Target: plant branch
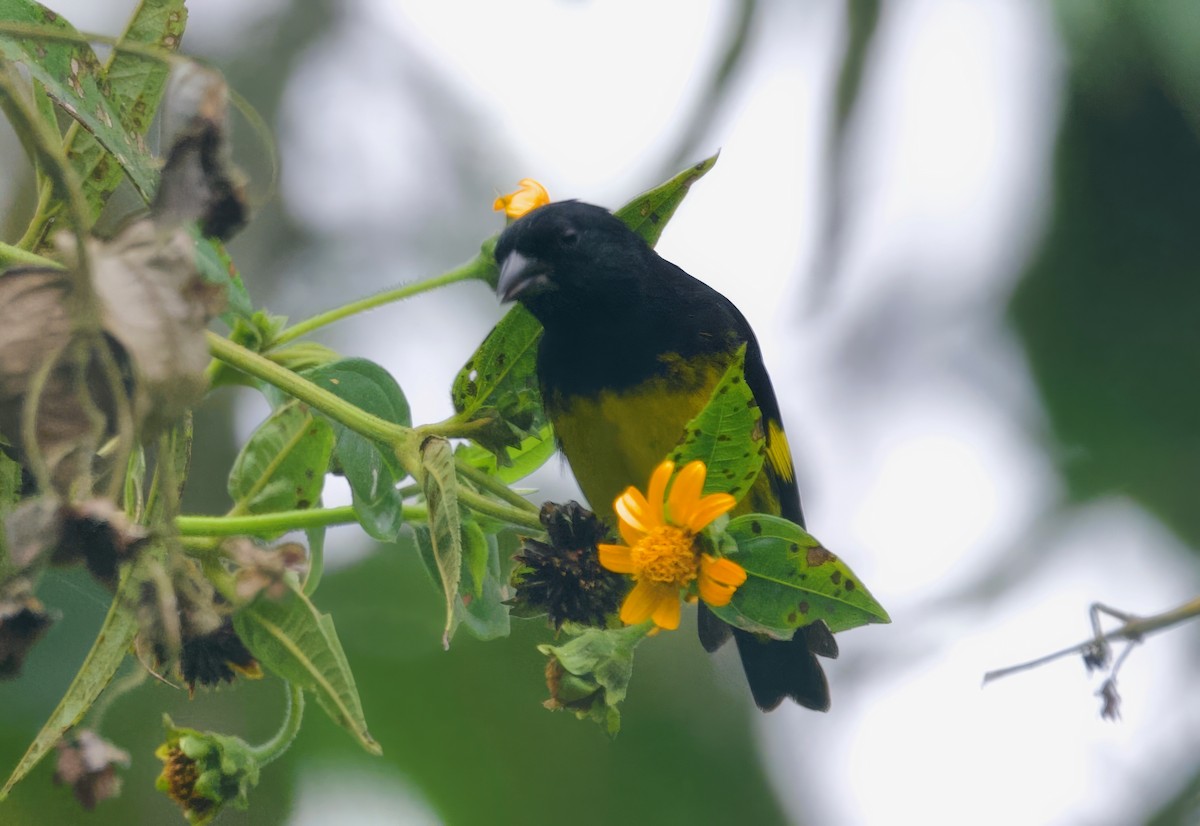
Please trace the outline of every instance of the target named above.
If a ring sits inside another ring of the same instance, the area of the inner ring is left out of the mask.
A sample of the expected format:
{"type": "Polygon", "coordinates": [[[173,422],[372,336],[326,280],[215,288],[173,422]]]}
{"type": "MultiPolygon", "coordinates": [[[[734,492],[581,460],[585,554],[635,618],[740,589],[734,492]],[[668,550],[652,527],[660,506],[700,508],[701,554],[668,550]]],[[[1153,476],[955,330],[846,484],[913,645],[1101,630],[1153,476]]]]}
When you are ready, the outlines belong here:
{"type": "Polygon", "coordinates": [[[458,502],[483,515],[497,519],[519,527],[523,527],[542,533],[544,529],[539,520],[536,511],[532,511],[526,508],[518,509],[506,503],[491,499],[469,488],[460,486],[457,491],[458,502]]]}
{"type": "Polygon", "coordinates": [[[282,345],[322,327],[351,316],[428,291],[465,280],[486,280],[496,267],[489,245],[485,242],[484,250],[472,260],[455,269],[431,278],[407,284],[400,287],[358,300],[301,321],[283,330],[270,344],[272,348],[282,345]]]}
{"type": "Polygon", "coordinates": [[[456,458],[455,462],[457,472],[477,486],[493,494],[516,507],[537,514],[539,508],[514,491],[498,479],[474,467],[460,458],[456,458]]]}
{"type": "Polygon", "coordinates": [[[1164,612],[1147,617],[1131,617],[1121,626],[1114,630],[1072,646],[1027,662],[987,672],[982,680],[984,684],[1009,675],[1029,670],[1067,656],[1085,656],[1098,645],[1106,646],[1113,641],[1139,642],[1148,635],[1200,617],[1200,596],[1188,602],[1164,612]]]}
{"type": "MultiPolygon", "coordinates": [[[[181,537],[269,536],[289,531],[358,523],[358,517],[352,506],[322,509],[317,508],[251,515],[217,516],[183,515],[176,518],[176,526],[181,537]]],[[[421,520],[426,518],[428,512],[421,506],[405,505],[402,511],[406,520],[421,520]]]]}
{"type": "MultiPolygon", "coordinates": [[[[391,422],[367,412],[269,359],[209,330],[207,336],[210,355],[236,369],[253,377],[273,385],[363,436],[387,444],[393,448],[402,464],[409,462],[405,451],[411,452],[416,436],[415,430],[391,422]]],[[[413,469],[405,465],[405,469],[412,474],[413,469]]]]}

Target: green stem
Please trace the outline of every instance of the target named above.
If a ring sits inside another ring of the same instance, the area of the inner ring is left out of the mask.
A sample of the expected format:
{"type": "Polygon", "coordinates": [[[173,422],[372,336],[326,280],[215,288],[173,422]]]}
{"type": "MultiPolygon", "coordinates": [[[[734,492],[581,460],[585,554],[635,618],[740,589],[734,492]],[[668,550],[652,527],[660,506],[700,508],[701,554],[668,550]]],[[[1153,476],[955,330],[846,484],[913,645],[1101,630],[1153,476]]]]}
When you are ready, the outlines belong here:
{"type": "Polygon", "coordinates": [[[180,544],[190,555],[201,558],[213,555],[219,551],[220,545],[220,541],[214,537],[191,536],[180,536],[178,540],[180,544]]]}
{"type": "Polygon", "coordinates": [[[358,300],[301,321],[283,330],[271,343],[271,347],[278,347],[322,327],[351,316],[428,291],[461,281],[476,279],[484,280],[496,266],[489,247],[485,242],[484,251],[467,263],[455,269],[431,278],[407,284],[400,287],[358,300]]]}
{"type": "Polygon", "coordinates": [[[421,425],[420,430],[425,435],[434,435],[446,438],[475,438],[475,434],[483,430],[491,424],[490,420],[484,418],[464,421],[458,414],[442,421],[421,425]]]}
{"type": "Polygon", "coordinates": [[[457,491],[458,502],[479,513],[517,526],[527,528],[541,533],[545,530],[541,524],[536,512],[525,509],[519,509],[486,497],[468,488],[460,486],[457,491]]]}
{"type": "Polygon", "coordinates": [[[367,412],[269,359],[209,330],[207,338],[210,355],[234,368],[277,387],[363,436],[386,444],[396,450],[398,458],[410,474],[414,471],[406,463],[405,447],[410,452],[415,449],[415,430],[388,421],[367,412]]]}
{"type": "MultiPolygon", "coordinates": [[[[352,505],[336,508],[295,510],[253,515],[210,516],[182,515],[176,518],[176,527],[181,537],[269,536],[293,530],[302,530],[342,524],[352,524],[358,521],[356,513],[352,505]]],[[[418,506],[405,505],[402,511],[406,520],[418,520],[426,518],[426,509],[418,506]]]]}
{"type": "Polygon", "coordinates": [[[477,486],[493,494],[516,507],[537,514],[539,508],[514,491],[498,479],[474,467],[460,458],[456,458],[455,462],[457,472],[477,486]]]}
{"type": "Polygon", "coordinates": [[[285,718],[278,732],[269,741],[257,746],[250,746],[248,750],[260,768],[265,766],[284,754],[291,745],[299,731],[303,719],[304,697],[302,689],[289,682],[285,682],[288,691],[285,709],[285,718]]]}
{"type": "Polygon", "coordinates": [[[24,234],[17,244],[18,248],[35,249],[40,245],[53,211],[53,184],[48,180],[44,180],[39,188],[38,199],[34,214],[24,234]]]}

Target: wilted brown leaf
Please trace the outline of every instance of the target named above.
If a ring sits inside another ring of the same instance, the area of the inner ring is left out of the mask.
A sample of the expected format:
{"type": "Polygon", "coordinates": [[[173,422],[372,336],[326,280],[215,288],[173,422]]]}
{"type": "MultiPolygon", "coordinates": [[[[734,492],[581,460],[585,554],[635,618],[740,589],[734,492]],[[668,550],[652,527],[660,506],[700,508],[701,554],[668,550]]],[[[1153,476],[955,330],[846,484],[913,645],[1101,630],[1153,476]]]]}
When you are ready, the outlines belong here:
{"type": "MultiPolygon", "coordinates": [[[[134,411],[139,431],[146,436],[176,419],[202,398],[207,386],[204,372],[209,360],[205,338],[207,323],[224,307],[221,289],[205,281],[196,269],[194,241],[185,229],[162,231],[148,218],[129,225],[111,241],[90,241],[94,288],[100,301],[101,318],[106,332],[122,346],[132,365],[135,381],[134,411]]],[[[66,260],[70,259],[70,238],[64,238],[60,250],[66,260]]]]}
{"type": "Polygon", "coordinates": [[[272,548],[262,548],[246,537],[239,537],[225,542],[224,550],[237,567],[235,576],[237,597],[246,602],[252,601],[261,591],[268,598],[277,600],[286,595],[288,588],[285,578],[289,572],[300,574],[307,568],[307,552],[303,545],[293,542],[282,543],[272,548]]]}
{"type": "Polygon", "coordinates": [[[54,621],[40,601],[34,596],[29,582],[23,577],[7,582],[0,594],[0,680],[17,676],[29,651],[54,621]]]}
{"type": "Polygon", "coordinates": [[[161,227],[172,227],[197,220],[205,236],[228,239],[244,225],[247,217],[244,190],[240,177],[231,164],[228,142],[228,87],[219,72],[195,63],[185,61],[173,71],[163,113],[164,132],[169,136],[170,148],[151,210],[154,219],[161,227]]]}
{"type": "MultiPolygon", "coordinates": [[[[68,310],[70,277],[62,271],[24,268],[7,272],[0,279],[0,433],[12,445],[23,462],[30,463],[26,452],[32,440],[57,491],[65,495],[78,480],[90,481],[94,453],[102,439],[113,433],[113,389],[94,347],[109,345],[93,337],[94,348],[86,345],[87,339],[73,338],[68,310]],[[37,412],[34,439],[25,439],[21,431],[26,407],[31,400],[36,398],[37,412]]],[[[120,368],[124,359],[118,347],[112,347],[113,360],[120,368]]]]}
{"type": "Polygon", "coordinates": [[[62,507],[61,512],[61,534],[51,562],[61,565],[83,561],[94,577],[110,588],[116,588],[118,567],[145,545],[149,538],[149,532],[142,526],[130,523],[125,514],[111,500],[94,499],[62,507]]]}
{"type": "Polygon", "coordinates": [[[89,811],[93,810],[99,801],[118,796],[121,786],[121,779],[116,772],[117,767],[128,767],[130,762],[129,754],[87,729],[83,729],[65,737],[57,744],[58,760],[54,777],[54,783],[70,785],[79,803],[89,811]]]}

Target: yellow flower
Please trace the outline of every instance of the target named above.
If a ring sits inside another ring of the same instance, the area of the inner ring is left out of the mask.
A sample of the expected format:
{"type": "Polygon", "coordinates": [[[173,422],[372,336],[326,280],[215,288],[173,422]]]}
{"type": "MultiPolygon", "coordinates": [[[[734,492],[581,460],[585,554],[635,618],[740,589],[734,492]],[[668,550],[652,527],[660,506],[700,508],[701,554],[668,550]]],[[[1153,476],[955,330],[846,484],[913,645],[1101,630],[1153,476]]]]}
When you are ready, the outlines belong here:
{"type": "Polygon", "coordinates": [[[695,536],[711,522],[734,507],[736,500],[726,492],[702,496],[707,471],[704,462],[697,460],[686,465],[677,475],[668,497],[666,491],[674,469],[674,462],[664,460],[651,475],[646,496],[631,486],[614,501],[614,509],[618,516],[620,534],[626,545],[598,544],[600,563],[611,571],[632,575],[636,584],[621,607],[620,619],[631,626],[651,618],[657,627],[670,630],[679,627],[682,592],[695,582],[699,598],[715,607],[727,605],[736,589],[745,582],[747,575],[742,567],[728,558],[718,558],[699,551],[695,536]]]}
{"type": "Polygon", "coordinates": [[[516,219],[539,207],[546,205],[550,202],[550,198],[544,186],[536,180],[526,177],[519,182],[519,189],[509,194],[497,197],[493,205],[494,211],[504,211],[508,219],[516,219]]]}

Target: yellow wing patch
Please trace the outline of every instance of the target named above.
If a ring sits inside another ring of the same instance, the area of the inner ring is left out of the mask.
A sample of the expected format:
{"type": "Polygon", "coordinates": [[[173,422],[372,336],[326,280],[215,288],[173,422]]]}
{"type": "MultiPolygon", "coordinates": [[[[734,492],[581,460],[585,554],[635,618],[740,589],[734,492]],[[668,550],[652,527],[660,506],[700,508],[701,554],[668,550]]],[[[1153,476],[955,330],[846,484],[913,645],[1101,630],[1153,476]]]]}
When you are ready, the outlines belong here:
{"type": "Polygon", "coordinates": [[[779,422],[771,419],[768,423],[767,442],[767,459],[772,469],[779,478],[786,482],[793,480],[794,472],[790,450],[786,436],[779,422]]]}

